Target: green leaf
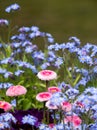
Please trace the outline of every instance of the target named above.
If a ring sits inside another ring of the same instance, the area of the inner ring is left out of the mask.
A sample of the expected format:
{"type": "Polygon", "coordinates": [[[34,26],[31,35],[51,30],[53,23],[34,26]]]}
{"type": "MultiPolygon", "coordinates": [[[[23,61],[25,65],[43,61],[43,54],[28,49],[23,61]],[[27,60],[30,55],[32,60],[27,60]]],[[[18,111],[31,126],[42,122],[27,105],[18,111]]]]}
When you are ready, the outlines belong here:
{"type": "Polygon", "coordinates": [[[66,66],[66,70],[68,74],[69,78],[72,78],[72,75],[66,66]]]}
{"type": "Polygon", "coordinates": [[[10,45],[8,45],[7,48],[5,48],[7,56],[9,57],[12,52],[10,45]]]}
{"type": "Polygon", "coordinates": [[[24,83],[24,80],[21,80],[21,81],[17,83],[20,85],[24,83]]]}
{"type": "Polygon", "coordinates": [[[80,78],[81,77],[80,73],[76,78],[73,84],[73,86],[75,86],[80,78]]]}
{"type": "Polygon", "coordinates": [[[47,86],[45,84],[41,83],[35,83],[35,86],[40,86],[45,88],[47,86]]]}
{"type": "Polygon", "coordinates": [[[22,102],[23,110],[26,110],[30,108],[31,106],[31,101],[28,99],[24,99],[22,102]]]}

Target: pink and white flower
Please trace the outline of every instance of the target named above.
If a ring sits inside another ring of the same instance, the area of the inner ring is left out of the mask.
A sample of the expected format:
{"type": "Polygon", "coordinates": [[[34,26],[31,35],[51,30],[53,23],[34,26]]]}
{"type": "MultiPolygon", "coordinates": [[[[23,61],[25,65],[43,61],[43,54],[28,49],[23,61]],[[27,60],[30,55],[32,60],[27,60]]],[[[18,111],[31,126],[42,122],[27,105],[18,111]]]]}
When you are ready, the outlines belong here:
{"type": "Polygon", "coordinates": [[[3,109],[5,110],[3,111],[8,111],[12,109],[12,105],[9,103],[5,101],[0,101],[0,108],[3,109]]]}
{"type": "Polygon", "coordinates": [[[82,103],[77,101],[76,104],[78,106],[81,108],[84,108],[86,106],[82,103]]]}
{"type": "Polygon", "coordinates": [[[37,75],[39,79],[46,81],[47,79],[47,81],[52,80],[57,78],[57,76],[56,72],[55,72],[51,70],[43,70],[41,71],[37,74],[37,75]]]}
{"type": "Polygon", "coordinates": [[[67,116],[64,120],[66,124],[66,122],[69,123],[67,122],[73,123],[74,128],[77,128],[81,125],[82,121],[83,120],[79,119],[81,118],[76,115],[71,115],[73,116],[67,116]]]}
{"type": "Polygon", "coordinates": [[[56,124],[52,123],[50,125],[49,123],[49,128],[52,129],[53,129],[55,125],[56,124]]]}
{"type": "Polygon", "coordinates": [[[38,93],[36,96],[36,99],[41,102],[48,101],[52,96],[52,94],[48,92],[40,92],[42,93],[38,93]]]}
{"type": "Polygon", "coordinates": [[[7,96],[11,96],[11,97],[15,96],[19,96],[20,95],[26,94],[27,90],[26,88],[20,85],[16,85],[18,86],[12,86],[7,89],[6,94],[7,96]]]}
{"type": "Polygon", "coordinates": [[[54,86],[48,88],[48,92],[52,93],[52,94],[56,92],[60,92],[61,91],[58,87],[54,86]]]}
{"type": "Polygon", "coordinates": [[[61,103],[62,110],[63,110],[67,112],[71,111],[72,107],[72,104],[66,101],[65,101],[61,103]]]}

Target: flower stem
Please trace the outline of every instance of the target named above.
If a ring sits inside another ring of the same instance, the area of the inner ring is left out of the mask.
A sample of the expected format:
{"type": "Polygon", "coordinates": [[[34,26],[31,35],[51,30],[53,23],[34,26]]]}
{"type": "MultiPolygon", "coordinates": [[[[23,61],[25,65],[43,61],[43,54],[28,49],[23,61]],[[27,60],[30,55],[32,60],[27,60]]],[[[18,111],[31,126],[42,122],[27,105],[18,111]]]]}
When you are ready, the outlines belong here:
{"type": "Polygon", "coordinates": [[[49,110],[48,108],[47,115],[47,124],[49,124],[49,113],[50,115],[49,110]]]}
{"type": "Polygon", "coordinates": [[[43,122],[45,123],[46,120],[45,119],[46,114],[45,107],[45,102],[43,102],[43,122]]]}
{"type": "Polygon", "coordinates": [[[63,110],[62,113],[62,118],[63,126],[64,130],[65,130],[65,124],[64,119],[65,115],[63,110]]]}
{"type": "Polygon", "coordinates": [[[49,81],[46,80],[46,91],[48,89],[49,85],[49,81]]]}
{"type": "Polygon", "coordinates": [[[32,125],[32,130],[34,130],[34,127],[32,125]]]}
{"type": "Polygon", "coordinates": [[[56,110],[53,110],[54,116],[54,124],[56,124],[56,115],[55,117],[56,113],[56,110]]]}
{"type": "Polygon", "coordinates": [[[60,124],[62,120],[62,112],[61,109],[59,113],[60,115],[60,124]]]}
{"type": "Polygon", "coordinates": [[[18,111],[18,97],[19,96],[15,97],[16,101],[16,108],[18,111]]]}

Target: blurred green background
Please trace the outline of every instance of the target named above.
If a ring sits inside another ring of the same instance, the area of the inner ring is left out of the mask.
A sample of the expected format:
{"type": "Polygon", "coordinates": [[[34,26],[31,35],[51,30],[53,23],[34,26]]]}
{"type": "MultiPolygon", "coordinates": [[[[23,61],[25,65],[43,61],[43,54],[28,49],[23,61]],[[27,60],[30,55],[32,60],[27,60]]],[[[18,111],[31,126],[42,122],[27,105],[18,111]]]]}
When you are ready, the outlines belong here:
{"type": "Polygon", "coordinates": [[[0,0],[0,18],[10,19],[12,22],[12,26],[18,25],[19,27],[22,26],[30,26],[35,25],[39,27],[41,31],[48,32],[52,34],[57,42],[67,42],[69,37],[71,36],[75,36],[79,38],[83,44],[88,43],[86,42],[97,44],[97,0],[0,0]],[[8,14],[4,11],[6,7],[13,3],[17,3],[21,6],[21,10],[18,12],[10,14],[8,14]]]}

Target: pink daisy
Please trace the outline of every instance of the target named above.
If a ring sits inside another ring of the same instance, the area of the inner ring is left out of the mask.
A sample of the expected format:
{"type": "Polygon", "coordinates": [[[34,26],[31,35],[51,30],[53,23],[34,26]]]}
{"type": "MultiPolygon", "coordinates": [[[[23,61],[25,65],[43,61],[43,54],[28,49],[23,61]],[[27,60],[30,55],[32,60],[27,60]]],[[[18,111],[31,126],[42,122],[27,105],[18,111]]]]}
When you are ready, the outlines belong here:
{"type": "Polygon", "coordinates": [[[81,125],[82,121],[77,115],[73,115],[72,116],[68,116],[63,120],[66,122],[70,122],[74,124],[72,125],[76,128],[80,126],[78,125],[81,125]]]}
{"type": "Polygon", "coordinates": [[[59,108],[58,107],[50,102],[50,100],[46,102],[46,107],[49,109],[55,110],[59,108]]]}
{"type": "Polygon", "coordinates": [[[52,123],[50,125],[49,123],[49,128],[52,129],[53,129],[55,125],[56,124],[52,123]]]}
{"type": "Polygon", "coordinates": [[[12,105],[9,103],[4,101],[0,101],[0,108],[3,109],[5,110],[3,111],[7,111],[11,109],[12,109],[12,105]]]}
{"type": "Polygon", "coordinates": [[[36,99],[41,102],[46,101],[48,101],[52,96],[52,94],[48,92],[40,92],[42,93],[38,93],[36,96],[36,99]]]}
{"type": "Polygon", "coordinates": [[[43,70],[41,71],[37,74],[37,75],[39,79],[46,81],[47,79],[47,81],[52,80],[57,78],[57,76],[56,72],[55,72],[51,70],[43,70]]]}
{"type": "Polygon", "coordinates": [[[21,95],[26,94],[27,90],[26,88],[20,85],[16,85],[18,86],[11,86],[11,87],[7,89],[6,94],[8,96],[14,97],[12,96],[17,96],[21,95]]]}
{"type": "Polygon", "coordinates": [[[60,92],[61,91],[58,87],[54,86],[48,88],[48,92],[52,93],[52,94],[56,92],[60,92]]]}
{"type": "Polygon", "coordinates": [[[61,103],[62,110],[66,111],[67,112],[71,111],[72,107],[71,103],[65,101],[61,103]]]}
{"type": "Polygon", "coordinates": [[[82,105],[82,103],[77,101],[76,104],[78,106],[81,108],[84,108],[85,107],[83,103],[82,105]]]}

